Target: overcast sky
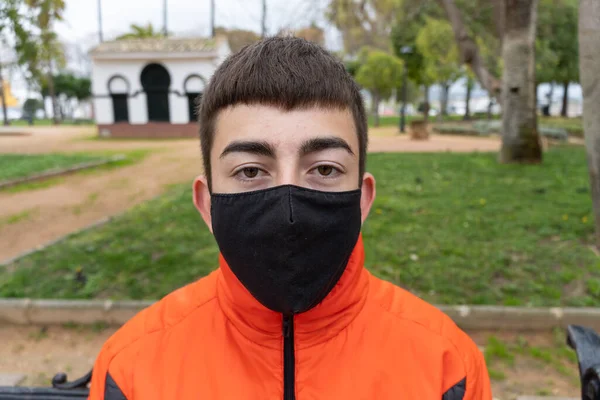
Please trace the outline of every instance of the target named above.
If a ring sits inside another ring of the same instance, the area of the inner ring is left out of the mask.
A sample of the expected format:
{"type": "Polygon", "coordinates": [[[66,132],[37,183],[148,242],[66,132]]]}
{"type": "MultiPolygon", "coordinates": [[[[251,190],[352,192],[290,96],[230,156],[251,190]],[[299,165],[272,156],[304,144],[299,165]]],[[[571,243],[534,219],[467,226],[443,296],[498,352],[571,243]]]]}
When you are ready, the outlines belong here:
{"type": "MultiPolygon", "coordinates": [[[[163,0],[102,0],[103,29],[108,39],[126,31],[132,23],[141,24],[152,22],[155,27],[163,28],[163,0]]],[[[283,27],[296,27],[309,24],[313,20],[323,22],[322,16],[327,0],[267,0],[267,27],[270,34],[283,27]]],[[[210,31],[210,0],[168,0],[168,28],[178,34],[208,35],[210,31]]],[[[57,27],[58,34],[66,38],[78,38],[98,34],[98,0],[66,0],[65,21],[57,27]]],[[[216,0],[216,26],[235,27],[260,31],[261,27],[262,0],[216,0]]]]}

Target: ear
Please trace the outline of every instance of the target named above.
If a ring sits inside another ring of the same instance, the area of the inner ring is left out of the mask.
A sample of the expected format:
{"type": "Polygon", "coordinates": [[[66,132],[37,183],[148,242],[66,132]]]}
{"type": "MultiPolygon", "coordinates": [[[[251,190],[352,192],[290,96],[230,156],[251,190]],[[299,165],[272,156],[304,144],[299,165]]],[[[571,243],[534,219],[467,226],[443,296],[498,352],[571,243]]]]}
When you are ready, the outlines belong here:
{"type": "Polygon", "coordinates": [[[212,234],[213,231],[212,227],[211,208],[211,197],[206,178],[205,176],[198,176],[195,180],[193,184],[193,201],[196,208],[199,212],[207,225],[212,234]]]}
{"type": "Polygon", "coordinates": [[[371,208],[376,196],[376,183],[375,179],[373,175],[369,173],[364,173],[361,189],[361,212],[362,222],[363,224],[369,214],[371,208]]]}

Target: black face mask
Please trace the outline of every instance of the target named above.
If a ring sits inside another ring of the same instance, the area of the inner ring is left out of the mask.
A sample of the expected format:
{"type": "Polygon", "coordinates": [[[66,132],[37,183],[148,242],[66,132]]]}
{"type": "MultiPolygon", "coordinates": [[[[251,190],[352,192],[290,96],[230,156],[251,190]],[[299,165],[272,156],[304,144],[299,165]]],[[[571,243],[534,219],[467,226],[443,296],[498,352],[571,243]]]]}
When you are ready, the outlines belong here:
{"type": "Polygon", "coordinates": [[[213,194],[211,198],[211,211],[213,232],[221,252],[233,273],[252,295],[264,306],[274,311],[288,315],[305,312],[319,304],[335,286],[342,275],[358,239],[361,227],[360,190],[345,192],[325,192],[288,185],[263,190],[233,194],[213,194]]]}

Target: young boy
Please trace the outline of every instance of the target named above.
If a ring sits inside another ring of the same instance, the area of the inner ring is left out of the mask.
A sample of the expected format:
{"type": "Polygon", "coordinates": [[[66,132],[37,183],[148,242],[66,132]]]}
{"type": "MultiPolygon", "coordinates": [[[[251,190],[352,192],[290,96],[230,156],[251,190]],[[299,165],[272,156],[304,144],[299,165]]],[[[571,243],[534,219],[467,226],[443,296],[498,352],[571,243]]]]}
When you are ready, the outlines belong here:
{"type": "Polygon", "coordinates": [[[298,38],[274,37],[249,46],[225,61],[211,79],[200,106],[200,133],[205,172],[193,185],[194,203],[220,247],[219,268],[207,277],[178,290],[133,318],[104,345],[94,368],[90,400],[215,399],[327,399],[491,400],[490,385],[482,354],[467,335],[443,313],[404,290],[374,277],[365,269],[361,229],[375,198],[375,178],[365,171],[367,147],[367,122],[360,90],[339,61],[317,45],[298,38]]]}

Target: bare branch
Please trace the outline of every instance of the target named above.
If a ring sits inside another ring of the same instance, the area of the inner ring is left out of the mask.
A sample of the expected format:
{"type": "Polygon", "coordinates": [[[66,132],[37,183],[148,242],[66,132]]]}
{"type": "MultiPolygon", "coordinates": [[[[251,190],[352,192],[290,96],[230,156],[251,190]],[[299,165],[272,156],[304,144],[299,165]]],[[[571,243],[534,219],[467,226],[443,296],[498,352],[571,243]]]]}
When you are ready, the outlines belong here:
{"type": "Polygon", "coordinates": [[[493,76],[487,68],[482,58],[477,44],[474,40],[468,33],[465,25],[463,21],[461,13],[454,0],[438,0],[439,4],[443,7],[452,26],[457,44],[461,55],[462,61],[470,67],[480,83],[488,92],[491,96],[495,96],[500,102],[499,95],[501,88],[501,82],[497,78],[493,76]]]}

